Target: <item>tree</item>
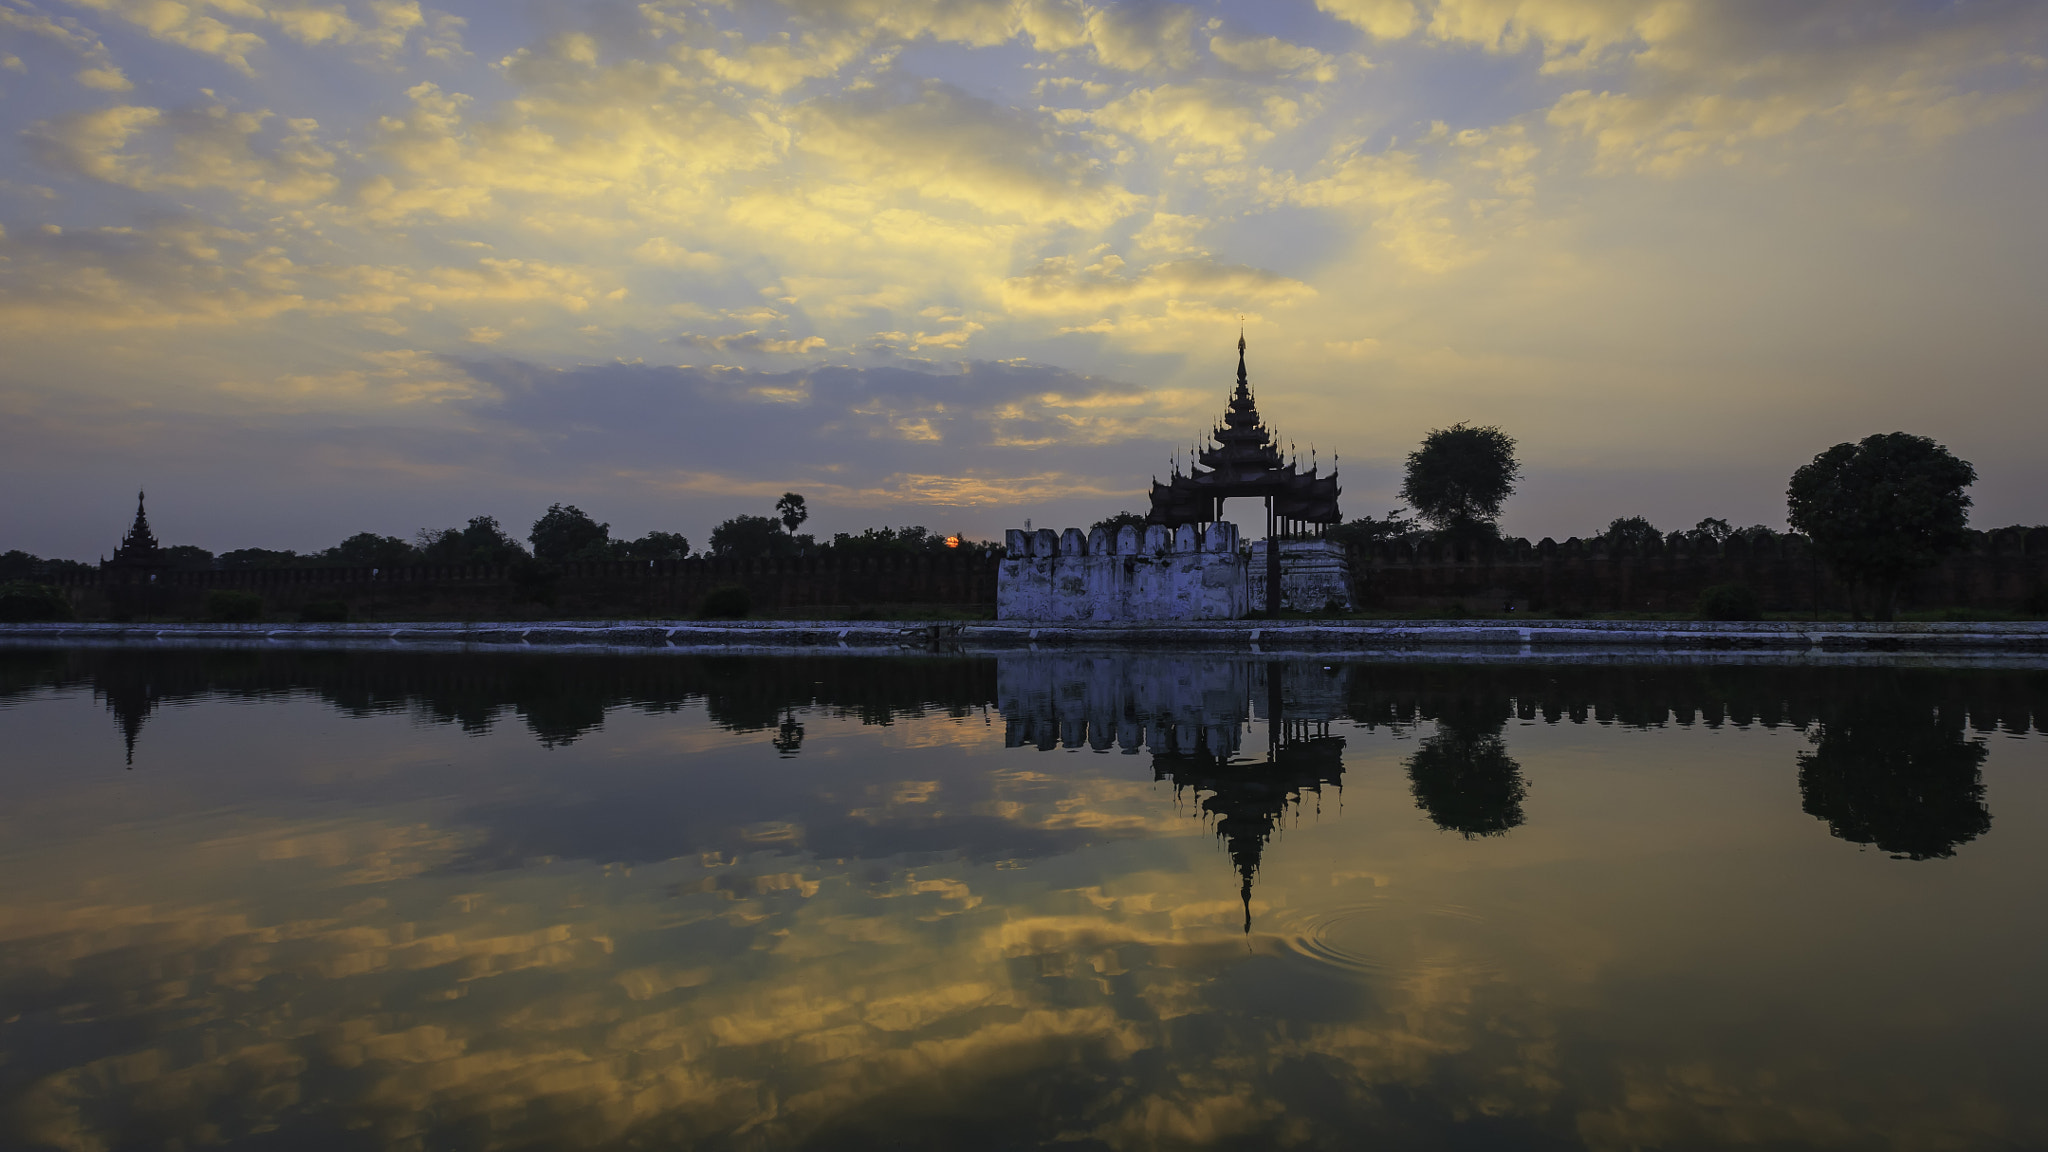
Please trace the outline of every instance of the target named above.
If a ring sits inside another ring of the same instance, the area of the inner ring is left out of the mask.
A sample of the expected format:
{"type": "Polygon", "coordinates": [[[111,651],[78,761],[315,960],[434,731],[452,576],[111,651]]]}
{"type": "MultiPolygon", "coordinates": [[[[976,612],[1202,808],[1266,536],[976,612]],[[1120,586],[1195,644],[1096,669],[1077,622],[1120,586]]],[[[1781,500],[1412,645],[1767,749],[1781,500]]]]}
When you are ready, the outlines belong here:
{"type": "Polygon", "coordinates": [[[423,562],[437,564],[503,564],[529,558],[527,552],[500,527],[493,516],[476,516],[462,529],[421,530],[417,538],[423,562]]]}
{"type": "Polygon", "coordinates": [[[162,559],[174,569],[181,571],[198,571],[211,570],[214,566],[214,556],[210,551],[193,545],[179,545],[163,548],[161,553],[162,559]]]}
{"type": "Polygon", "coordinates": [[[808,517],[805,499],[801,494],[786,491],[775,506],[778,517],[788,533],[793,537],[798,528],[808,517]]]}
{"type": "Polygon", "coordinates": [[[244,548],[221,553],[216,559],[216,564],[219,569],[226,571],[288,568],[296,565],[300,558],[295,551],[257,548],[244,548]]]}
{"type": "Polygon", "coordinates": [[[739,559],[755,559],[793,555],[798,548],[797,540],[783,529],[778,521],[765,516],[740,515],[721,523],[714,528],[710,538],[710,550],[715,556],[739,559]]]}
{"type": "Polygon", "coordinates": [[[1103,529],[1113,541],[1122,527],[1128,526],[1136,528],[1141,537],[1147,525],[1146,515],[1137,512],[1123,511],[1090,524],[1089,535],[1097,528],[1103,529]]]}
{"type": "Polygon", "coordinates": [[[533,525],[529,537],[535,558],[552,563],[609,559],[612,554],[608,523],[599,524],[576,506],[555,503],[533,525]]]}
{"type": "Polygon", "coordinates": [[[1506,498],[1514,492],[1521,468],[1514,455],[1515,441],[1495,426],[1471,427],[1463,423],[1429,432],[1418,449],[1407,457],[1405,478],[1400,494],[1437,531],[1459,538],[1490,538],[1498,535],[1497,522],[1506,498]]]}
{"type": "Polygon", "coordinates": [[[66,572],[83,572],[93,570],[94,565],[82,562],[59,559],[44,559],[17,549],[0,554],[0,582],[26,581],[31,582],[42,580],[66,572]]]}
{"type": "Polygon", "coordinates": [[[1611,549],[1639,550],[1648,545],[1661,544],[1664,535],[1645,518],[1638,516],[1614,518],[1601,536],[1611,549]]]}
{"type": "Polygon", "coordinates": [[[1348,521],[1330,530],[1327,537],[1345,547],[1361,547],[1379,543],[1403,540],[1415,534],[1418,526],[1414,522],[1404,518],[1404,509],[1391,509],[1383,520],[1368,516],[1348,521]]]}
{"type": "Polygon", "coordinates": [[[859,535],[840,533],[834,535],[830,546],[835,554],[853,556],[943,554],[958,548],[985,549],[994,546],[966,540],[963,536],[935,532],[924,526],[906,526],[899,528],[864,529],[859,535]]]}
{"type": "Polygon", "coordinates": [[[690,541],[681,534],[658,531],[651,531],[640,539],[619,544],[627,559],[640,560],[686,560],[690,554],[690,541]]]}
{"type": "Polygon", "coordinates": [[[311,558],[322,566],[345,567],[367,567],[386,569],[409,566],[421,562],[420,550],[401,538],[364,532],[351,536],[311,558]]]}
{"type": "MultiPolygon", "coordinates": [[[[1870,593],[1876,619],[1891,621],[1899,585],[1908,576],[1964,544],[1970,499],[1964,491],[1976,478],[1975,469],[1930,438],[1897,432],[1834,445],[1794,473],[1788,488],[1788,519],[1793,528],[1810,536],[1817,551],[1852,588],[1870,593]]],[[[1852,596],[1852,611],[1861,619],[1860,598],[1852,596]]]]}

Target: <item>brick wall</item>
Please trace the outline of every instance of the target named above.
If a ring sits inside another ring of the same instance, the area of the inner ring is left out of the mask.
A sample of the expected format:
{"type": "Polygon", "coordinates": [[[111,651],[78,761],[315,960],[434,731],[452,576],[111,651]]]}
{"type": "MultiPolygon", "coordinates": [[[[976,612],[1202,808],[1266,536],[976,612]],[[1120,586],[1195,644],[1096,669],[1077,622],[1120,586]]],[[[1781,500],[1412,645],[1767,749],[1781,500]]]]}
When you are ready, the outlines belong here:
{"type": "MultiPolygon", "coordinates": [[[[1435,544],[1378,546],[1351,550],[1350,559],[1359,602],[1366,607],[1431,608],[1464,601],[1472,611],[1492,611],[1505,599],[1524,609],[1602,611],[1690,611],[1704,588],[1719,584],[1746,584],[1769,610],[1847,610],[1848,588],[1832,576],[1803,537],[1788,536],[1754,545],[1736,538],[1718,546],[1655,546],[1638,551],[1611,552],[1600,543],[1508,540],[1488,548],[1462,549],[1435,544]]],[[[2039,605],[2048,588],[2048,528],[1975,533],[1970,547],[1917,576],[1901,591],[1901,606],[2021,609],[2039,605]]]]}

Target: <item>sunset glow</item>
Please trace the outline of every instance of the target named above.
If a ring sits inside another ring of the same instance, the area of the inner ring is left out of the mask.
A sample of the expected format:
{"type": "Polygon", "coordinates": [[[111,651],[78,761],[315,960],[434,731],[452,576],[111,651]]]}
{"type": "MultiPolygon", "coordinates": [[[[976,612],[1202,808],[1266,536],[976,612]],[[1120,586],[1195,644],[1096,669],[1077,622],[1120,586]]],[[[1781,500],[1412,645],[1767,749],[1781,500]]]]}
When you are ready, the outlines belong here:
{"type": "Polygon", "coordinates": [[[1463,420],[1499,425],[1518,439],[1527,475],[1502,524],[1517,536],[1587,535],[1628,514],[1670,529],[1710,516],[1783,526],[1785,477],[1831,443],[1899,429],[1934,437],[1979,468],[1975,524],[2038,523],[2047,248],[2038,199],[2048,183],[2048,6],[2026,0],[1726,3],[1709,0],[1335,0],[1187,5],[946,0],[512,5],[404,0],[1,0],[0,473],[10,488],[6,546],[87,560],[113,546],[143,485],[167,543],[314,549],[361,530],[405,536],[485,512],[520,530],[554,501],[577,503],[626,537],[661,528],[704,540],[712,524],[805,493],[818,534],[942,522],[983,540],[1025,521],[1065,528],[1130,508],[1224,409],[1242,319],[1261,410],[1302,455],[1342,453],[1348,515],[1393,508],[1401,460],[1428,430],[1463,420]]]}

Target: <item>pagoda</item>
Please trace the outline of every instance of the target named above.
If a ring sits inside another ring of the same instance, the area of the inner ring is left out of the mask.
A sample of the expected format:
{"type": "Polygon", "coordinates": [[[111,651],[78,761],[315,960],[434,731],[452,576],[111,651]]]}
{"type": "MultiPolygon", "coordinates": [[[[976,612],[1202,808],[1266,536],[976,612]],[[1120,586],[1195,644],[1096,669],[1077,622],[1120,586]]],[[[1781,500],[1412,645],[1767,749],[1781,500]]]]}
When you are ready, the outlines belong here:
{"type": "Polygon", "coordinates": [[[1305,585],[1347,601],[1348,569],[1342,564],[1341,551],[1326,543],[1307,543],[1342,523],[1336,470],[1323,476],[1314,461],[1306,472],[1300,469],[1298,459],[1284,460],[1278,449],[1278,437],[1262,423],[1249,385],[1245,359],[1246,341],[1241,330],[1236,385],[1222,423],[1211,430],[1212,444],[1200,449],[1184,474],[1176,462],[1167,484],[1153,478],[1147,523],[1167,526],[1206,525],[1222,518],[1223,501],[1235,497],[1263,500],[1267,508],[1266,540],[1263,551],[1267,616],[1278,616],[1281,604],[1283,541],[1296,541],[1293,568],[1305,578],[1305,585]]]}
{"type": "Polygon", "coordinates": [[[1268,534],[1291,538],[1319,536],[1342,521],[1337,501],[1341,491],[1335,471],[1324,477],[1314,463],[1304,472],[1297,461],[1285,461],[1277,448],[1278,438],[1262,422],[1249,385],[1245,360],[1246,341],[1240,333],[1236,386],[1222,423],[1211,430],[1212,445],[1201,448],[1185,474],[1176,462],[1168,484],[1153,480],[1148,523],[1176,527],[1185,524],[1203,525],[1221,518],[1222,501],[1235,496],[1268,501],[1268,534]]]}
{"type": "Polygon", "coordinates": [[[133,574],[146,578],[171,566],[147,521],[144,504],[145,494],[138,491],[138,507],[135,520],[111,558],[102,560],[101,569],[133,574]]]}

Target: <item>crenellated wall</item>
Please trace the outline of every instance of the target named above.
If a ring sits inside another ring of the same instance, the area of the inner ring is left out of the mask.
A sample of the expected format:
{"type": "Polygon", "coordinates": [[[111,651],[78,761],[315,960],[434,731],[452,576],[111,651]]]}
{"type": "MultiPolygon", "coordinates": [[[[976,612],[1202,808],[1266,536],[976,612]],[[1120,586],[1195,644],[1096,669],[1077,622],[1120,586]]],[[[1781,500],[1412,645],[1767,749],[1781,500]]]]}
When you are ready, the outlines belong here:
{"type": "MultiPolygon", "coordinates": [[[[1801,536],[1788,535],[1757,541],[1734,538],[1720,544],[1683,542],[1612,550],[1600,541],[1507,539],[1481,547],[1401,542],[1354,549],[1350,554],[1354,593],[1360,606],[1372,609],[1436,609],[1459,603],[1480,614],[1491,614],[1510,602],[1519,610],[1691,612],[1704,588],[1719,584],[1747,585],[1770,611],[1846,611],[1850,592],[1801,536]]],[[[1901,609],[1957,607],[2040,612],[2048,600],[2048,529],[1973,531],[1969,546],[1912,577],[1900,591],[1901,609]]]]}
{"type": "Polygon", "coordinates": [[[998,566],[997,615],[999,619],[1087,621],[1236,619],[1248,615],[1250,585],[1235,525],[1220,521],[1199,532],[1194,527],[1126,526],[1113,535],[1099,527],[1084,537],[1079,529],[1007,532],[1006,557],[998,566]]]}
{"type": "Polygon", "coordinates": [[[310,602],[340,600],[356,619],[514,619],[595,616],[624,617],[690,615],[713,589],[735,586],[749,590],[757,612],[896,604],[987,606],[995,600],[995,559],[978,550],[966,554],[794,558],[751,560],[700,558],[678,561],[571,562],[553,566],[479,565],[428,565],[393,568],[301,568],[161,572],[153,582],[145,575],[111,569],[55,574],[49,579],[69,596],[81,618],[175,618],[203,613],[207,592],[220,588],[260,594],[269,612],[291,614],[310,602]]]}

